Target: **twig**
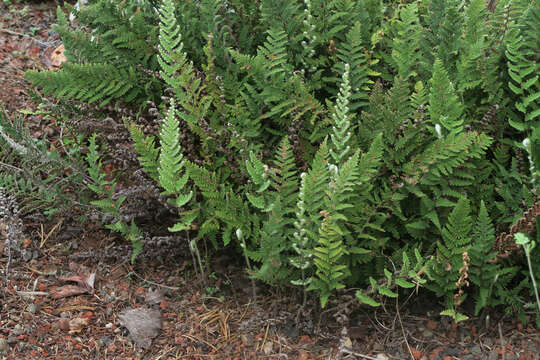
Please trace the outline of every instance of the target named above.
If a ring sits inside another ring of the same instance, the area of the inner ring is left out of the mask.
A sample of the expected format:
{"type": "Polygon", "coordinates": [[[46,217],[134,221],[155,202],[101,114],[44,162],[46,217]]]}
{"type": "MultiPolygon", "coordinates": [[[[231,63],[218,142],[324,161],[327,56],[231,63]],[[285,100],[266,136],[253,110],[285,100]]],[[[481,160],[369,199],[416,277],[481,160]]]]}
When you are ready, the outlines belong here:
{"type": "Polygon", "coordinates": [[[405,342],[410,355],[412,360],[416,359],[415,358],[413,354],[407,339],[401,317],[400,315],[399,304],[398,298],[396,298],[396,309],[397,315],[405,342]]]}
{"type": "Polygon", "coordinates": [[[499,321],[498,326],[498,330],[500,339],[500,343],[502,348],[502,359],[505,360],[506,360],[506,346],[504,342],[503,334],[502,331],[501,324],[499,321]]]}
{"type": "Polygon", "coordinates": [[[153,285],[165,288],[172,290],[178,290],[181,288],[179,287],[175,287],[164,285],[148,280],[137,274],[134,270],[129,268],[130,267],[126,266],[127,269],[137,277],[143,281],[153,285]]]}
{"type": "Polygon", "coordinates": [[[5,283],[6,289],[8,288],[9,274],[9,270],[11,259],[11,243],[10,239],[6,239],[7,247],[7,253],[8,257],[5,270],[5,283]]]}
{"type": "Polygon", "coordinates": [[[373,357],[355,352],[349,349],[348,349],[345,348],[340,351],[348,355],[351,355],[363,358],[370,360],[378,360],[378,358],[373,357]]]}
{"type": "Polygon", "coordinates": [[[212,348],[213,350],[217,350],[215,346],[214,346],[210,343],[202,339],[200,339],[196,337],[185,334],[181,334],[181,336],[185,337],[193,341],[200,342],[205,344],[212,348]]]}
{"type": "Polygon", "coordinates": [[[7,29],[0,27],[0,32],[8,33],[8,34],[20,36],[25,36],[25,37],[29,35],[17,32],[7,29]]]}
{"type": "Polygon", "coordinates": [[[17,294],[24,297],[41,296],[46,296],[50,294],[48,292],[36,291],[16,291],[17,294]]]}
{"type": "Polygon", "coordinates": [[[40,244],[40,248],[42,248],[55,230],[60,226],[62,225],[63,219],[59,219],[61,220],[55,225],[53,227],[45,236],[44,232],[44,228],[42,223],[41,226],[41,231],[40,235],[41,239],[40,244]]]}

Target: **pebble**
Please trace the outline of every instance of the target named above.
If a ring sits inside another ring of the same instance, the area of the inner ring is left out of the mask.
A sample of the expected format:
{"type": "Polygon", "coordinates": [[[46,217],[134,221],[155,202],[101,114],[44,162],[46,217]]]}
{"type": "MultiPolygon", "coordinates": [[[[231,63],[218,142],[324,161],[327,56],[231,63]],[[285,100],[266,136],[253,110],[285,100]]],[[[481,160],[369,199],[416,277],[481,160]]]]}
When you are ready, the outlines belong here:
{"type": "Polygon", "coordinates": [[[471,353],[474,354],[478,355],[482,353],[482,351],[480,347],[481,346],[476,345],[471,348],[471,353]]]}
{"type": "Polygon", "coordinates": [[[25,331],[23,326],[19,324],[16,324],[12,332],[11,331],[11,335],[16,336],[18,336],[24,333],[24,331],[25,331]]]}
{"type": "Polygon", "coordinates": [[[31,303],[26,307],[26,311],[30,313],[35,314],[38,312],[39,312],[39,306],[33,303],[31,303]]]}
{"type": "Polygon", "coordinates": [[[446,349],[446,355],[449,356],[455,357],[459,357],[461,350],[457,348],[448,347],[450,348],[446,349]]]}
{"type": "Polygon", "coordinates": [[[7,340],[3,338],[0,338],[0,354],[7,353],[9,349],[9,346],[7,340]]]}
{"type": "Polygon", "coordinates": [[[113,342],[113,340],[112,338],[107,336],[104,336],[99,339],[99,341],[101,346],[107,346],[113,342]]]}
{"type": "Polygon", "coordinates": [[[422,334],[425,338],[429,338],[434,336],[433,332],[431,330],[427,329],[425,329],[422,333],[422,334]]]}
{"type": "Polygon", "coordinates": [[[495,350],[490,351],[490,352],[488,356],[488,360],[497,360],[499,357],[498,351],[494,349],[495,350]]]}
{"type": "Polygon", "coordinates": [[[56,323],[58,328],[64,331],[69,331],[70,329],[69,320],[66,318],[61,317],[56,323]]]}
{"type": "Polygon", "coordinates": [[[60,313],[60,315],[61,318],[69,319],[70,317],[70,316],[69,312],[64,312],[66,311],[60,313]]]}

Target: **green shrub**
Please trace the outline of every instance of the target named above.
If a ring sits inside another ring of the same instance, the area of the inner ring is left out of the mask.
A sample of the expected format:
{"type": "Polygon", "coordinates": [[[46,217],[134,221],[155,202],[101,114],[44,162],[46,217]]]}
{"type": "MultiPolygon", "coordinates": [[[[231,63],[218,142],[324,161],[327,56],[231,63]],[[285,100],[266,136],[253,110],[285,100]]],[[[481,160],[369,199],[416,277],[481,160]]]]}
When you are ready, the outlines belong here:
{"type": "MultiPolygon", "coordinates": [[[[245,254],[250,276],[274,285],[299,287],[305,292],[316,291],[323,307],[339,288],[359,287],[358,300],[373,306],[421,284],[446,300],[444,313],[458,321],[465,318],[457,309],[469,293],[476,299],[476,312],[489,305],[518,303],[528,293],[519,283],[528,279],[518,270],[522,259],[500,258],[494,235],[507,231],[537,200],[535,148],[520,145],[524,137],[538,145],[538,56],[538,1],[498,1],[495,9],[487,9],[484,0],[472,0],[464,5],[453,0],[435,0],[409,3],[345,0],[300,2],[265,0],[257,2],[238,0],[165,1],[158,5],[151,1],[120,2],[100,0],[81,10],[72,10],[83,27],[72,29],[61,10],[57,30],[63,38],[69,62],[58,72],[27,72],[28,80],[54,96],[73,114],[91,102],[98,114],[112,114],[119,120],[125,108],[132,109],[123,132],[131,134],[132,144],[145,174],[145,187],[159,190],[155,201],[175,213],[175,218],[168,226],[170,231],[197,232],[190,245],[203,269],[197,242],[208,239],[217,249],[234,245],[245,254]],[[146,113],[164,113],[157,133],[146,113]]],[[[140,234],[134,217],[115,222],[112,227],[124,234],[140,234]]],[[[100,163],[94,146],[89,154],[91,172],[100,163]]],[[[122,212],[122,206],[111,207],[116,219],[122,212]]],[[[102,193],[109,199],[122,199],[120,195],[102,193]]],[[[101,156],[111,157],[109,143],[101,156]]],[[[125,180],[118,171],[114,184],[125,180]]]]}

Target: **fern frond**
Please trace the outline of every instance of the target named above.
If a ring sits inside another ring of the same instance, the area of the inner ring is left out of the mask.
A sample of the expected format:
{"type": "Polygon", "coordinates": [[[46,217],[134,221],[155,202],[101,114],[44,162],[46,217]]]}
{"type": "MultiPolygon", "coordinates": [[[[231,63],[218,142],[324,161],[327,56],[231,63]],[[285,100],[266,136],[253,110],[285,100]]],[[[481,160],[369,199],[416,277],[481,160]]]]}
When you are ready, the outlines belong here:
{"type": "Polygon", "coordinates": [[[429,108],[430,120],[433,125],[440,124],[450,133],[460,133],[463,129],[464,121],[461,117],[462,115],[463,107],[455,93],[454,88],[450,80],[441,60],[436,59],[433,68],[433,76],[431,80],[431,88],[429,100],[429,108]]]}

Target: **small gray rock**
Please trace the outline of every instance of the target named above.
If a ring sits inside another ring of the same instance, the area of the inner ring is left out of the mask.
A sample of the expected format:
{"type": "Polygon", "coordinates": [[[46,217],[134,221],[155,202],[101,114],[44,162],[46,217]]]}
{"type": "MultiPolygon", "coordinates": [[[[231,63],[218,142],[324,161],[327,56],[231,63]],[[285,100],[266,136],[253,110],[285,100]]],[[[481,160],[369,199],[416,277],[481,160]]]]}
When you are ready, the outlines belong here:
{"type": "Polygon", "coordinates": [[[145,348],[149,348],[153,339],[158,335],[162,327],[160,311],[156,310],[144,308],[137,308],[133,309],[126,309],[121,312],[118,317],[122,325],[127,328],[132,339],[138,346],[145,348]]]}
{"type": "Polygon", "coordinates": [[[0,338],[0,354],[4,354],[8,352],[9,350],[9,346],[7,340],[3,338],[0,338]]]}
{"type": "Polygon", "coordinates": [[[446,349],[446,355],[448,356],[459,357],[461,350],[457,348],[449,347],[451,348],[446,349]]]}
{"type": "Polygon", "coordinates": [[[490,352],[488,356],[488,360],[497,360],[499,357],[498,351],[494,349],[495,350],[490,351],[490,352]]]}
{"type": "Polygon", "coordinates": [[[60,317],[62,318],[69,319],[70,317],[70,316],[69,312],[64,311],[60,313],[60,317]]]}
{"type": "Polygon", "coordinates": [[[35,314],[39,312],[39,306],[35,304],[31,303],[26,307],[26,311],[30,313],[35,314]]]}
{"type": "Polygon", "coordinates": [[[112,343],[113,341],[113,339],[111,337],[107,336],[103,336],[99,339],[100,345],[105,347],[112,343]]]}
{"type": "Polygon", "coordinates": [[[430,338],[434,336],[433,332],[431,330],[427,329],[425,329],[422,333],[422,335],[426,338],[430,338]]]}
{"type": "Polygon", "coordinates": [[[482,353],[482,351],[480,347],[481,346],[476,345],[471,348],[471,353],[474,354],[478,355],[482,353]]]}
{"type": "Polygon", "coordinates": [[[24,333],[25,331],[23,326],[19,324],[16,324],[14,328],[11,333],[11,335],[16,336],[18,336],[24,333]]]}

